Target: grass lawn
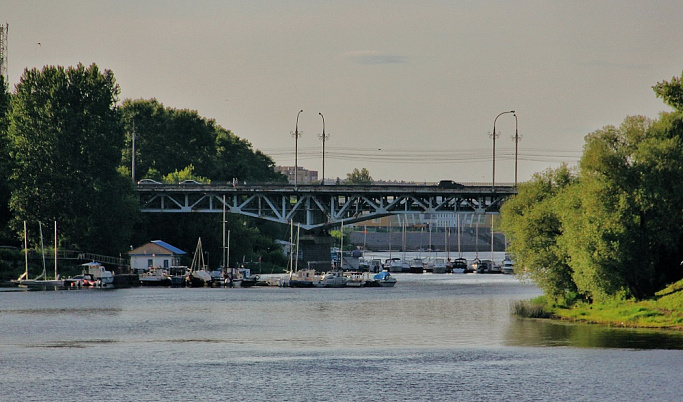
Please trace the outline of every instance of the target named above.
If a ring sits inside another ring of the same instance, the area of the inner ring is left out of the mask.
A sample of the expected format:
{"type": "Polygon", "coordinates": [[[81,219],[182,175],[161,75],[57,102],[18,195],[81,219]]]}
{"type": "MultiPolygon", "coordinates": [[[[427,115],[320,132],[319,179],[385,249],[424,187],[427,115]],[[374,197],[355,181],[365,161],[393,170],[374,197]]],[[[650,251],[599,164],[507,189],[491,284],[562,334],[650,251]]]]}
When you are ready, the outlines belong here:
{"type": "Polygon", "coordinates": [[[628,300],[613,300],[605,302],[589,304],[580,302],[570,307],[553,307],[549,312],[552,317],[570,320],[604,324],[613,326],[651,328],[662,328],[683,330],[683,279],[658,292],[654,298],[640,301],[628,300]]]}

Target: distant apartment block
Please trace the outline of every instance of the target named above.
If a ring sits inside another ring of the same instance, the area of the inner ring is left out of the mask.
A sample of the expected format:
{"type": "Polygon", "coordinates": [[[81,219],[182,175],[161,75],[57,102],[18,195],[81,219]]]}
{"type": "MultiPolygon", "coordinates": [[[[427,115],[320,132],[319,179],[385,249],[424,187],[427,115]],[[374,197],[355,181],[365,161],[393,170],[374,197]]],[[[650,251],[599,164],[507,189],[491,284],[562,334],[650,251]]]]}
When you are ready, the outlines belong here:
{"type": "MultiPolygon", "coordinates": [[[[308,170],[301,167],[298,167],[297,175],[297,184],[316,184],[319,182],[318,175],[318,171],[308,170]]],[[[294,184],[295,180],[295,166],[275,166],[275,171],[283,174],[287,177],[290,184],[294,184]]]]}

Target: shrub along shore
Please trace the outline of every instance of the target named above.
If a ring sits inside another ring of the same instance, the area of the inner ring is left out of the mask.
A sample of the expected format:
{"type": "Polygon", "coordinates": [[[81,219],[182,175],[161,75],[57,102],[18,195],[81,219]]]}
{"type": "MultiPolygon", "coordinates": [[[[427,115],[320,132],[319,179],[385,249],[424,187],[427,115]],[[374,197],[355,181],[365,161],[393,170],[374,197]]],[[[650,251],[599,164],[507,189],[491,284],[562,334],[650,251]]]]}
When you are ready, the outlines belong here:
{"type": "Polygon", "coordinates": [[[521,301],[514,305],[514,315],[530,318],[548,318],[607,325],[611,326],[637,328],[651,328],[683,330],[683,279],[656,293],[655,297],[649,299],[637,301],[633,299],[614,298],[600,302],[588,303],[582,300],[576,300],[565,303],[557,303],[543,296],[527,301],[521,301]]]}

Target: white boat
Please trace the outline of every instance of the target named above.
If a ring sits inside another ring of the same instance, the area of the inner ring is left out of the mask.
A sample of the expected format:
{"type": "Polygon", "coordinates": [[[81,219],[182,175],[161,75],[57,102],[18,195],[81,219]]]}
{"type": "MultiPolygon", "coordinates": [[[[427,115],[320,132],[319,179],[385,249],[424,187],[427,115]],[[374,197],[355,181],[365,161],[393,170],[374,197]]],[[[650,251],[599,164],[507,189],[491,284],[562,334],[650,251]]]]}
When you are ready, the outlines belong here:
{"type": "Polygon", "coordinates": [[[372,259],[369,264],[369,272],[378,273],[382,271],[382,266],[381,259],[372,259]]]}
{"type": "Polygon", "coordinates": [[[374,276],[374,280],[378,282],[381,287],[392,287],[396,284],[397,280],[388,272],[384,271],[379,273],[374,276]]]}
{"type": "Polygon", "coordinates": [[[313,284],[317,287],[345,287],[347,282],[347,278],[343,276],[341,271],[329,271],[331,272],[324,273],[320,279],[313,284]]]}
{"type": "Polygon", "coordinates": [[[97,262],[93,261],[93,262],[82,264],[82,266],[87,268],[87,272],[83,272],[92,276],[95,281],[99,281],[99,284],[104,287],[113,287],[114,279],[114,273],[106,270],[104,266],[97,262]]]}
{"type": "Polygon", "coordinates": [[[167,270],[157,267],[152,267],[146,272],[140,275],[140,281],[141,285],[146,286],[170,286],[172,283],[171,277],[169,275],[167,270]]]}
{"type": "Polygon", "coordinates": [[[410,264],[402,259],[395,257],[385,261],[384,268],[393,273],[406,273],[410,271],[410,264]]]}
{"type": "Polygon", "coordinates": [[[447,268],[445,259],[441,258],[435,258],[429,263],[432,273],[437,274],[441,274],[446,273],[446,268],[447,268]]]}
{"type": "Polygon", "coordinates": [[[424,261],[420,258],[414,258],[409,265],[409,272],[412,273],[423,273],[424,271],[424,261]]]}
{"type": "Polygon", "coordinates": [[[188,284],[193,287],[202,287],[211,284],[212,278],[210,273],[207,269],[204,260],[204,254],[203,252],[201,238],[198,238],[198,242],[195,251],[188,278],[188,284]]]}
{"type": "Polygon", "coordinates": [[[504,260],[503,260],[501,268],[501,272],[504,274],[513,274],[514,272],[514,267],[515,265],[513,260],[507,255],[506,255],[504,260]]]}
{"type": "Polygon", "coordinates": [[[359,287],[374,286],[378,286],[374,280],[370,278],[370,272],[345,272],[344,275],[347,278],[346,287],[359,287]]]}

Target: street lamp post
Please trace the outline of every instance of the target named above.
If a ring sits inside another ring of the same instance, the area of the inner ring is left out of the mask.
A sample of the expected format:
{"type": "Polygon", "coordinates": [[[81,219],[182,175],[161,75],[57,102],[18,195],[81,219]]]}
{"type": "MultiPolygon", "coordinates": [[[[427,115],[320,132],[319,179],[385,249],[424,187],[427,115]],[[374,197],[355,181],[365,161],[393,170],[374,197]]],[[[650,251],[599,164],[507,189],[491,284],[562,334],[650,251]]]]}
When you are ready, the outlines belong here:
{"type": "Polygon", "coordinates": [[[498,118],[499,117],[504,114],[510,113],[514,114],[516,112],[513,110],[510,111],[502,112],[495,117],[494,122],[493,131],[492,135],[493,143],[492,165],[493,166],[492,177],[492,191],[495,191],[495,147],[497,134],[496,133],[496,122],[498,118]]]}
{"type": "Polygon", "coordinates": [[[322,178],[321,182],[324,186],[325,174],[325,143],[327,138],[329,138],[329,135],[326,135],[325,130],[325,122],[323,114],[320,111],[319,114],[322,118],[323,126],[322,134],[320,135],[319,136],[322,141],[322,178]]]}
{"type": "Polygon", "coordinates": [[[295,128],[295,132],[291,133],[291,134],[295,139],[295,180],[294,185],[295,183],[295,189],[297,189],[298,183],[298,139],[302,133],[298,131],[298,124],[299,116],[303,111],[304,110],[300,110],[297,114],[296,124],[295,128]]]}

